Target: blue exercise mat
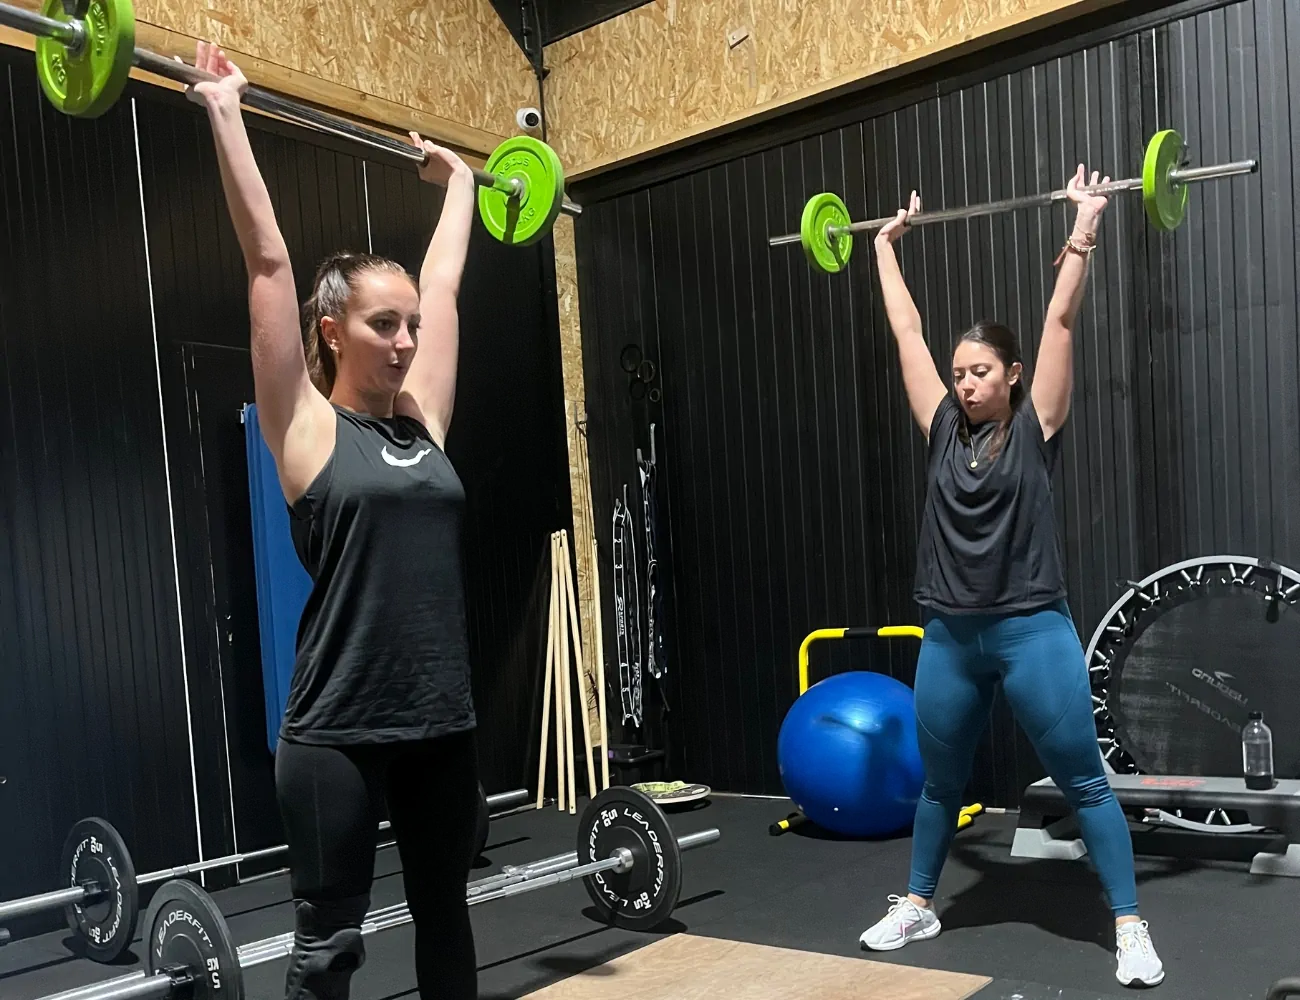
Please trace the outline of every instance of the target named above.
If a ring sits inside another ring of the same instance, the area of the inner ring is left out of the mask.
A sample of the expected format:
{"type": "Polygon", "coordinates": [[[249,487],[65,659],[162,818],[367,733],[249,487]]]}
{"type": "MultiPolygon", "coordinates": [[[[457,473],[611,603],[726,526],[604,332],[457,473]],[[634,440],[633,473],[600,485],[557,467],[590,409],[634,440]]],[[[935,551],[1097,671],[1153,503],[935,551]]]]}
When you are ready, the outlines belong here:
{"type": "Polygon", "coordinates": [[[289,516],[272,455],[261,434],[255,404],[247,404],[243,412],[249,478],[254,554],[264,688],[268,746],[274,753],[287,700],[295,660],[296,638],[300,618],[312,585],[296,554],[290,533],[289,516]]]}

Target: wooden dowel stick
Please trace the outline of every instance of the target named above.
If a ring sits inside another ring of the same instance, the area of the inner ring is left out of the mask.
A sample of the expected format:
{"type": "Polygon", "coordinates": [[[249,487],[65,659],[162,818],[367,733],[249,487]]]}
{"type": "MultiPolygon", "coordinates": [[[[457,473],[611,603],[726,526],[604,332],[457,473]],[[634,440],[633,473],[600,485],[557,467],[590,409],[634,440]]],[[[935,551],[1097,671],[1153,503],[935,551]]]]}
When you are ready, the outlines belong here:
{"type": "Polygon", "coordinates": [[[555,672],[557,752],[556,762],[557,774],[557,809],[562,812],[566,810],[567,804],[564,758],[566,753],[564,715],[565,691],[562,661],[565,639],[565,634],[562,626],[563,616],[563,591],[560,585],[559,564],[558,533],[552,536],[553,580],[556,597],[553,623],[556,639],[555,656],[553,662],[555,672]]]}
{"type": "Polygon", "coordinates": [[[561,546],[565,579],[565,589],[568,602],[569,622],[573,634],[574,654],[578,681],[579,701],[589,788],[589,797],[593,799],[597,795],[595,772],[592,756],[592,747],[587,697],[586,676],[582,651],[580,626],[574,593],[573,578],[567,530],[561,533],[561,546]]]}
{"type": "Polygon", "coordinates": [[[542,709],[536,808],[543,809],[545,774],[549,748],[552,683],[554,672],[555,632],[554,628],[556,595],[555,578],[554,540],[552,536],[551,545],[551,587],[549,588],[547,630],[547,645],[545,663],[544,696],[542,709]]]}
{"type": "MultiPolygon", "coordinates": [[[[569,606],[564,581],[565,568],[562,561],[558,567],[558,582],[560,597],[559,633],[562,637],[562,654],[561,658],[564,689],[564,719],[566,746],[565,763],[567,771],[568,810],[570,814],[576,814],[576,784],[574,758],[574,737],[572,707],[572,692],[569,617],[569,606]]],[[[567,558],[562,532],[557,538],[557,554],[561,561],[567,558]]]]}
{"type": "Polygon", "coordinates": [[[598,717],[600,733],[602,790],[609,788],[609,760],[608,729],[606,711],[606,690],[603,640],[601,591],[598,564],[598,547],[594,536],[591,542],[592,556],[592,578],[594,601],[593,609],[597,667],[596,680],[598,687],[598,717]]]}

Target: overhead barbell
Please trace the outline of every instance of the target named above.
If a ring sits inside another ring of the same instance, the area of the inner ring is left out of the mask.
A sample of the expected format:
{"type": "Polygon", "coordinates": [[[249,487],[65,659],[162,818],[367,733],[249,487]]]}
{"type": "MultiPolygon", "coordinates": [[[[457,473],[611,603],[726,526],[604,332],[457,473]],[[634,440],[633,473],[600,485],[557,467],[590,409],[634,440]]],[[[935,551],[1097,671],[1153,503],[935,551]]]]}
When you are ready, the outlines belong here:
{"type": "MultiPolygon", "coordinates": [[[[1159,229],[1167,231],[1179,227],[1185,216],[1188,185],[1257,172],[1258,162],[1253,159],[1202,167],[1188,167],[1183,164],[1185,146],[1182,137],[1172,129],[1155,133],[1145,151],[1142,176],[1090,186],[1082,189],[1099,195],[1141,190],[1148,218],[1159,229]]],[[[851,221],[847,206],[839,196],[825,191],[810,198],[802,211],[800,232],[768,239],[771,247],[801,243],[811,265],[830,274],[843,270],[851,256],[854,233],[878,230],[894,220],[896,215],[856,222],[851,221]]],[[[919,212],[908,221],[911,226],[948,222],[1049,205],[1068,200],[1068,190],[1062,189],[953,208],[919,212]]]]}
{"type": "MultiPolygon", "coordinates": [[[[117,830],[105,820],[93,817],[77,821],[65,840],[59,869],[68,876],[70,887],[0,903],[0,924],[34,914],[64,908],[69,927],[82,941],[87,957],[104,963],[114,961],[127,949],[134,935],[138,916],[139,887],[287,853],[288,845],[280,845],[155,871],[137,876],[129,850],[117,830]]],[[[488,832],[481,816],[527,802],[529,795],[527,789],[518,789],[480,798],[480,817],[476,834],[476,853],[481,853],[488,832]]],[[[391,828],[386,820],[377,826],[380,832],[391,828]]]]}
{"type": "MultiPolygon", "coordinates": [[[[34,35],[37,75],[47,97],[58,110],[70,116],[92,118],[104,114],[122,94],[133,66],[188,85],[216,79],[193,66],[135,46],[135,16],[131,0],[44,0],[39,13],[0,2],[0,24],[34,35]]],[[[529,245],[547,236],[561,212],[576,217],[582,209],[564,194],[564,170],[552,147],[533,137],[522,135],[505,139],[489,156],[484,169],[472,168],[478,189],[479,214],[486,228],[497,240],[512,245],[529,245]]],[[[427,154],[411,144],[269,91],[249,85],[242,99],[243,104],[309,128],[423,165],[427,154]]]]}
{"type": "MultiPolygon", "coordinates": [[[[681,853],[716,842],[721,833],[714,828],[676,838],[660,808],[646,794],[616,785],[598,794],[582,812],[575,851],[512,868],[467,885],[467,904],[473,906],[582,878],[601,917],[615,926],[639,930],[659,926],[677,906],[681,887],[681,853]]],[[[242,970],[290,955],[295,934],[290,932],[235,947],[223,915],[209,895],[192,882],[174,879],[159,888],[145,917],[147,952],[142,971],[42,998],[46,1000],[172,1000],[186,994],[196,1000],[244,1000],[242,970]]],[[[360,933],[368,935],[409,923],[412,919],[407,903],[372,910],[363,920],[360,933]]]]}

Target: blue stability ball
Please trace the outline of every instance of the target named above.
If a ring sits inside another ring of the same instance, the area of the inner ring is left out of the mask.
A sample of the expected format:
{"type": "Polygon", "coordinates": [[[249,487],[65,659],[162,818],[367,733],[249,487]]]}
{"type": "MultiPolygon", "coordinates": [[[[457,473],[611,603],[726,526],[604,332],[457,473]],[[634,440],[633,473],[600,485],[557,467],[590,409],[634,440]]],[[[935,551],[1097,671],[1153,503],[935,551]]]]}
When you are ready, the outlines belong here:
{"type": "Polygon", "coordinates": [[[912,689],[903,683],[880,673],[857,671],[834,675],[814,685],[793,704],[781,727],[778,743],[779,768],[786,792],[809,819],[821,827],[847,836],[876,836],[896,832],[912,822],[924,779],[918,745],[912,689]]]}

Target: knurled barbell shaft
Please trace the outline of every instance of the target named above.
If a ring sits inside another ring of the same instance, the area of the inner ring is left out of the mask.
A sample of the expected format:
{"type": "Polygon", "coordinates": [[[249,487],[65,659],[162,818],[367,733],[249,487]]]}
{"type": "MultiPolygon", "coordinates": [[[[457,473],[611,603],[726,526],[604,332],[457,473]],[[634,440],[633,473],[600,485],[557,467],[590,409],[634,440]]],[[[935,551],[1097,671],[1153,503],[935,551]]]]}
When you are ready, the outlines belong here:
{"type": "MultiPolygon", "coordinates": [[[[244,853],[240,853],[148,873],[138,876],[135,883],[142,885],[165,881],[210,870],[272,857],[288,851],[288,845],[279,845],[244,853]]],[[[530,795],[526,789],[517,789],[487,796],[489,813],[526,802],[530,795]]],[[[382,832],[391,828],[391,822],[385,821],[379,824],[378,831],[382,832]]],[[[0,904],[0,917],[6,916],[4,909],[5,904],[0,904]]],[[[72,902],[77,900],[68,899],[63,902],[72,902]]]]}
{"type": "MultiPolygon", "coordinates": [[[[426,154],[412,144],[346,120],[297,101],[250,85],[241,100],[249,106],[303,126],[342,138],[376,150],[393,154],[419,165],[425,162],[426,154]]],[[[215,77],[187,63],[137,47],[134,51],[135,64],[141,69],[187,84],[213,81],[215,77]]],[[[500,177],[479,168],[471,168],[477,185],[493,189],[515,197],[523,195],[522,186],[517,179],[500,177]]],[[[575,217],[581,214],[582,209],[565,195],[560,211],[575,217]]]]}
{"type": "MultiPolygon", "coordinates": [[[[531,871],[533,875],[525,880],[508,884],[492,885],[499,876],[493,876],[467,886],[467,905],[471,906],[498,899],[533,891],[601,872],[626,867],[629,862],[620,852],[609,858],[579,866],[576,852],[537,861],[513,870],[516,875],[531,871]]],[[[238,948],[239,967],[246,968],[288,956],[292,952],[294,935],[289,932],[278,936],[250,943],[238,948]]],[[[361,932],[366,935],[410,922],[411,918],[406,902],[372,911],[364,919],[361,932]]],[[[678,849],[684,852],[716,842],[721,837],[718,829],[713,828],[677,837],[678,849]]]]}
{"type": "Polygon", "coordinates": [[[82,902],[88,894],[87,889],[82,886],[76,886],[65,889],[21,898],[0,903],[0,921],[7,921],[28,915],[45,912],[68,905],[82,902]]]}
{"type": "MultiPolygon", "coordinates": [[[[941,223],[1010,212],[1025,208],[1039,207],[1069,200],[1066,188],[1052,191],[1010,198],[997,201],[917,213],[910,218],[909,226],[941,223]]],[[[1176,184],[1191,184],[1256,172],[1258,162],[1252,159],[1202,167],[1177,169],[1169,172],[1169,179],[1176,184]]],[[[894,221],[896,215],[851,223],[848,227],[828,226],[827,235],[831,238],[845,234],[877,230],[894,221]]],[[[1085,187],[1079,190],[1101,195],[1143,189],[1143,178],[1131,178],[1085,187]]],[[[772,247],[802,242],[802,234],[796,233],[770,238],[768,242],[772,247]]]]}
{"type": "Polygon", "coordinates": [[[172,977],[164,974],[146,975],[142,970],[106,981],[76,988],[57,994],[41,998],[41,1000],[167,1000],[172,996],[175,986],[172,977]]]}

